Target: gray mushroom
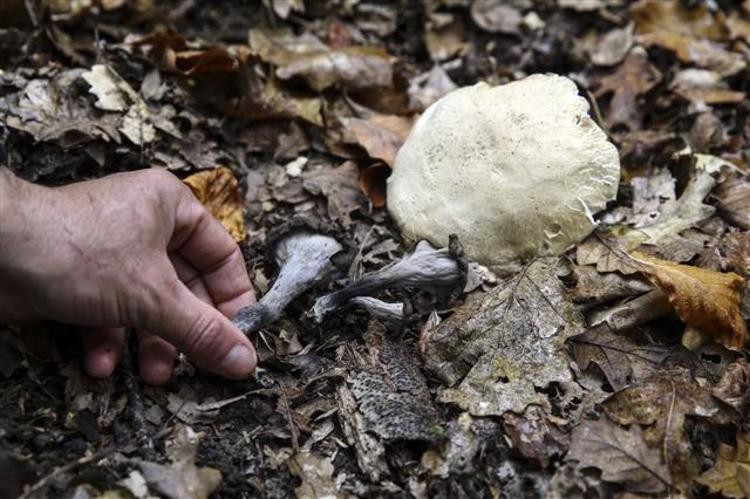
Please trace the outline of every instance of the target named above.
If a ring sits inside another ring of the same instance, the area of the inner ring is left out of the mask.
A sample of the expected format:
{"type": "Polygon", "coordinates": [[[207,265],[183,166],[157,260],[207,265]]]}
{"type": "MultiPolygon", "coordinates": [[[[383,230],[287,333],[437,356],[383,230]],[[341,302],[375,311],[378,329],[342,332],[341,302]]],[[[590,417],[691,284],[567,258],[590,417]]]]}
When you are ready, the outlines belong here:
{"type": "Polygon", "coordinates": [[[279,273],[271,289],[256,303],[240,310],[232,322],[243,332],[248,335],[279,319],[285,308],[294,300],[310,289],[328,280],[337,268],[331,258],[345,250],[335,237],[319,233],[307,228],[299,227],[290,231],[276,242],[272,250],[272,258],[279,269],[279,273]]]}
{"type": "MultiPolygon", "coordinates": [[[[412,287],[433,291],[438,295],[447,295],[463,288],[466,277],[466,266],[462,256],[462,251],[456,237],[451,235],[451,242],[448,248],[435,249],[428,241],[421,241],[403,258],[363,277],[343,289],[318,298],[311,311],[312,316],[319,324],[331,312],[348,305],[353,298],[371,295],[385,289],[412,287]]],[[[358,304],[363,305],[361,299],[358,304]]]]}
{"type": "Polygon", "coordinates": [[[363,308],[374,317],[385,321],[402,322],[407,316],[406,307],[403,302],[394,303],[386,302],[370,296],[361,296],[350,299],[347,305],[363,308]]]}

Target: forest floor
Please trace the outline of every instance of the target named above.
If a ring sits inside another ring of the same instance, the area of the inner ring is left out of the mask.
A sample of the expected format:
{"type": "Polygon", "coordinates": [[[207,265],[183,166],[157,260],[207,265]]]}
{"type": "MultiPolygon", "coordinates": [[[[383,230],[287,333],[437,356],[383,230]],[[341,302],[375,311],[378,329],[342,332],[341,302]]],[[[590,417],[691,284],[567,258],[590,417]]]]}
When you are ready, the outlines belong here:
{"type": "Polygon", "coordinates": [[[536,73],[557,73],[572,79],[591,106],[591,115],[620,151],[620,194],[599,216],[600,229],[564,255],[527,261],[521,272],[503,277],[472,263],[464,292],[446,302],[423,290],[403,289],[384,292],[378,298],[410,305],[407,321],[382,320],[349,308],[317,324],[304,313],[326,288],[309,292],[256,337],[262,360],[255,379],[229,382],[198,371],[183,357],[166,386],[148,387],[138,378],[134,343],[110,380],[94,380],[82,373],[76,328],[57,324],[0,328],[0,497],[142,498],[269,497],[689,497],[750,496],[749,365],[746,361],[746,277],[750,271],[750,106],[750,2],[718,0],[434,0],[425,2],[353,0],[83,0],[11,0],[0,3],[0,161],[25,179],[52,186],[148,167],[167,168],[180,178],[226,166],[238,181],[242,198],[241,243],[258,297],[264,295],[277,274],[266,255],[270,232],[298,215],[335,230],[355,254],[347,275],[326,285],[330,291],[401,258],[410,250],[387,213],[385,184],[397,152],[417,117],[433,102],[455,88],[484,81],[497,86],[536,73]]]}

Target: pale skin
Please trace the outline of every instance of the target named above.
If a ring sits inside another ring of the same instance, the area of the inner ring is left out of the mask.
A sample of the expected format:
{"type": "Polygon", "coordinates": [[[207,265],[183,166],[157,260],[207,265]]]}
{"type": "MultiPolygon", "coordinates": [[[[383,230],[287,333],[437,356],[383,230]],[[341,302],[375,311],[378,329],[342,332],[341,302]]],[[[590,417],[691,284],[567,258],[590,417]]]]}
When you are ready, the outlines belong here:
{"type": "Polygon", "coordinates": [[[135,330],[139,341],[138,356],[141,376],[148,384],[162,384],[170,378],[178,350],[182,352],[200,368],[234,380],[250,377],[257,363],[254,346],[229,320],[243,307],[256,301],[240,249],[219,222],[215,220],[176,177],[161,170],[148,170],[114,175],[101,179],[52,189],[22,181],[0,165],[0,323],[16,324],[47,320],[83,326],[84,368],[92,377],[107,377],[113,372],[122,354],[126,329],[135,330]]]}

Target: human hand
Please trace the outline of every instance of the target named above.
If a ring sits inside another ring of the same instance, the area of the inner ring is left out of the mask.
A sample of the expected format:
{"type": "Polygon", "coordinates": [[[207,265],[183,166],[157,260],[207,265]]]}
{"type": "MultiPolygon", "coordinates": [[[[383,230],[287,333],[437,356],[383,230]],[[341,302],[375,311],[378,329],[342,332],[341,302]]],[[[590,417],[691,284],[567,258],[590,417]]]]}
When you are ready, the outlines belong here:
{"type": "Polygon", "coordinates": [[[46,319],[93,328],[84,334],[85,367],[90,376],[105,377],[112,373],[124,346],[124,327],[137,329],[139,341],[139,362],[142,378],[150,384],[161,384],[170,377],[178,348],[200,367],[226,377],[240,379],[250,375],[258,362],[251,342],[227,319],[255,300],[241,252],[231,237],[194,197],[188,188],[167,171],[150,170],[112,175],[105,178],[52,189],[26,183],[0,167],[0,322],[21,322],[46,319]]]}

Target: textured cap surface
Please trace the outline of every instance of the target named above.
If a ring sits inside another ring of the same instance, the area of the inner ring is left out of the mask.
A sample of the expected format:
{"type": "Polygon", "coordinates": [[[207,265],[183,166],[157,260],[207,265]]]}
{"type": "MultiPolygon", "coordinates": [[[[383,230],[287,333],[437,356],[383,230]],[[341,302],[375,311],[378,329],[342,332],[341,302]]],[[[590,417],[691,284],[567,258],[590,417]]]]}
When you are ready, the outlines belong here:
{"type": "Polygon", "coordinates": [[[539,254],[559,254],[588,235],[596,225],[592,216],[616,196],[620,172],[618,152],[588,114],[589,106],[572,81],[562,76],[537,74],[496,88],[483,83],[453,91],[429,107],[417,122],[396,157],[394,171],[388,181],[388,209],[408,240],[428,239],[435,244],[443,244],[451,233],[457,234],[469,258],[491,266],[497,271],[511,271],[519,260],[539,254]]]}

